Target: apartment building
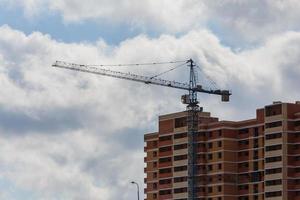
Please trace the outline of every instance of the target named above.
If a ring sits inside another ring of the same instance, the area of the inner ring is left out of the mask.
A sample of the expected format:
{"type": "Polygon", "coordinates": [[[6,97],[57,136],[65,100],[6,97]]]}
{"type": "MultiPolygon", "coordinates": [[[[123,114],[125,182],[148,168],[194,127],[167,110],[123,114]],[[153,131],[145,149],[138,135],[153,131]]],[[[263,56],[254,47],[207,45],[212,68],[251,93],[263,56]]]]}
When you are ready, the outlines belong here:
{"type": "MultiPolygon", "coordinates": [[[[300,200],[300,102],[288,103],[275,102],[256,111],[256,118],[242,121],[221,121],[217,118],[213,117],[207,112],[200,112],[198,131],[196,139],[197,143],[197,199],[202,200],[281,200],[300,200]]],[[[146,175],[145,182],[146,186],[145,190],[146,200],[164,200],[168,199],[179,200],[187,200],[187,139],[186,112],[180,112],[160,116],[158,132],[145,134],[145,161],[146,165],[145,170],[146,175]]]]}

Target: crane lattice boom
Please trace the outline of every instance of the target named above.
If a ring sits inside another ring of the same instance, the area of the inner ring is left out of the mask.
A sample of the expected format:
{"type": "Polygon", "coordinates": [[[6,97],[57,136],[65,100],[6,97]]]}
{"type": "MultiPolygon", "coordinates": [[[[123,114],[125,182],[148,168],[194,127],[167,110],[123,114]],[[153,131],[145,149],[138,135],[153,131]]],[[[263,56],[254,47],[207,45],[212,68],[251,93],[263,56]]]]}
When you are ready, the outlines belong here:
{"type": "Polygon", "coordinates": [[[231,95],[229,91],[227,90],[213,90],[205,89],[200,85],[195,86],[197,87],[190,87],[190,84],[176,81],[165,80],[163,79],[145,76],[135,74],[131,73],[127,73],[116,71],[105,69],[87,65],[85,65],[70,63],[61,61],[57,61],[51,66],[55,67],[84,72],[96,74],[106,76],[122,79],[128,80],[145,83],[146,84],[150,84],[163,86],[168,87],[185,90],[196,92],[198,92],[218,95],[222,95],[223,97],[231,95]]]}

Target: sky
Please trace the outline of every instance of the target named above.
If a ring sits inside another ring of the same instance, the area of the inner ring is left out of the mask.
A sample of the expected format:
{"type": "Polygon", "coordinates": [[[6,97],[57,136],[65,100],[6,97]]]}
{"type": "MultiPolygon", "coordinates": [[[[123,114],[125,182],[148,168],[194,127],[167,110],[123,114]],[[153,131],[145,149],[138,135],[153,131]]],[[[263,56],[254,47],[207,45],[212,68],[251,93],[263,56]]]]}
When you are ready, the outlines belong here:
{"type": "MultiPolygon", "coordinates": [[[[85,64],[104,64],[137,63],[185,60],[191,58],[196,61],[200,68],[199,82],[210,87],[217,85],[222,89],[231,89],[233,94],[230,103],[222,103],[219,96],[199,94],[200,103],[204,110],[223,120],[243,120],[255,117],[255,110],[276,101],[291,102],[299,101],[300,69],[300,1],[293,0],[142,0],[0,0],[0,178],[0,200],[120,200],[135,199],[136,187],[130,183],[133,179],[143,188],[144,168],[143,138],[145,133],[158,131],[158,116],[163,114],[182,111],[186,108],[179,102],[183,91],[65,70],[50,67],[57,60],[85,64]],[[213,85],[208,77],[213,80],[213,85]]],[[[170,64],[165,66],[125,67],[114,67],[113,70],[130,71],[140,74],[152,76],[175,66],[170,64]]],[[[170,80],[187,80],[188,72],[187,68],[180,68],[160,77],[170,80]]]]}

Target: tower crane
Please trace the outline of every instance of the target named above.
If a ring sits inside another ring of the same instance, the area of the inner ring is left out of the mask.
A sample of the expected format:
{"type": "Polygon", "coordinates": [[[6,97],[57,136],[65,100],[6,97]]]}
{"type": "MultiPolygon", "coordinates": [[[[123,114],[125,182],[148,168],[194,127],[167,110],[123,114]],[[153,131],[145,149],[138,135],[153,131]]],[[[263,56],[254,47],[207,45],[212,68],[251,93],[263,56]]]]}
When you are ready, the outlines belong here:
{"type": "MultiPolygon", "coordinates": [[[[94,74],[128,80],[149,84],[163,86],[178,89],[184,90],[188,92],[188,94],[182,95],[181,99],[182,103],[187,105],[186,108],[187,114],[188,158],[188,200],[194,200],[197,198],[196,181],[196,167],[197,163],[196,142],[196,136],[198,129],[198,113],[202,111],[202,108],[199,107],[199,103],[197,99],[197,93],[205,93],[210,94],[217,95],[221,96],[221,100],[225,102],[229,101],[229,98],[231,94],[230,90],[210,89],[206,89],[197,84],[197,79],[195,67],[197,66],[193,60],[190,59],[185,61],[166,62],[169,63],[183,63],[179,66],[185,65],[189,67],[189,82],[185,83],[177,81],[172,81],[161,79],[156,76],[144,76],[131,73],[127,72],[128,73],[101,68],[98,67],[111,66],[131,66],[146,65],[167,64],[165,63],[151,63],[133,64],[105,65],[85,65],[70,63],[61,61],[57,61],[51,66],[55,67],[94,74]]],[[[174,68],[168,71],[174,70],[174,68]]]]}

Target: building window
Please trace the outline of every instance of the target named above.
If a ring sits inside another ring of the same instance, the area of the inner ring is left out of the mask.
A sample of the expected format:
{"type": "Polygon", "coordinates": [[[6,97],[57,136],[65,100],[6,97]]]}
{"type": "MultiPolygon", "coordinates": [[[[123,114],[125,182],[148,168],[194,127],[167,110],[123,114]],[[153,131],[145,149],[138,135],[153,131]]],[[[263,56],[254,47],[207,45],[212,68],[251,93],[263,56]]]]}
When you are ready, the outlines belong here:
{"type": "Polygon", "coordinates": [[[266,128],[271,128],[278,127],[282,126],[282,121],[278,121],[276,122],[266,123],[266,128]]]}
{"type": "Polygon", "coordinates": [[[181,134],[176,134],[174,135],[174,139],[178,139],[185,138],[187,137],[187,133],[179,133],[181,134]]]}
{"type": "Polygon", "coordinates": [[[187,144],[181,144],[177,145],[174,145],[174,150],[186,149],[187,148],[187,144]]]}
{"type": "Polygon", "coordinates": [[[265,136],[266,140],[268,140],[280,138],[282,137],[282,133],[272,133],[274,134],[269,134],[265,136]]]}
{"type": "Polygon", "coordinates": [[[276,180],[274,180],[266,181],[266,186],[282,185],[280,184],[282,184],[282,180],[280,179],[276,180]]]}
{"type": "Polygon", "coordinates": [[[266,151],[270,151],[281,150],[282,149],[282,145],[271,145],[273,146],[268,146],[266,147],[266,151]]]}
{"type": "Polygon", "coordinates": [[[213,145],[212,145],[211,141],[209,144],[208,142],[208,148],[210,148],[211,149],[213,145]]]}
{"type": "Polygon", "coordinates": [[[160,190],[159,193],[159,195],[167,195],[172,193],[172,191],[170,190],[160,190]]]}
{"type": "Polygon", "coordinates": [[[155,199],[157,199],[157,194],[155,192],[153,195],[154,200],[155,199]]]}
{"type": "Polygon", "coordinates": [[[187,170],[187,166],[181,166],[177,167],[174,167],[174,172],[185,171],[187,170]]]}
{"type": "Polygon", "coordinates": [[[172,136],[161,136],[163,137],[159,137],[159,141],[165,141],[172,140],[172,136]]]}
{"type": "Polygon", "coordinates": [[[218,164],[218,168],[219,170],[222,169],[222,164],[218,164]]]}
{"type": "Polygon", "coordinates": [[[218,141],[218,147],[222,147],[222,141],[218,141]]]}
{"type": "Polygon", "coordinates": [[[175,156],[174,159],[174,161],[185,160],[187,159],[187,155],[178,155],[180,156],[175,156]]]}
{"type": "Polygon", "coordinates": [[[170,168],[166,168],[162,169],[159,169],[159,173],[162,174],[171,173],[172,171],[172,169],[170,168]]]}
{"type": "Polygon", "coordinates": [[[212,160],[213,156],[212,154],[207,154],[207,158],[208,160],[212,160]]]}
{"type": "Polygon", "coordinates": [[[174,193],[183,193],[187,192],[187,188],[176,188],[175,190],[174,188],[174,193]]]}
{"type": "Polygon", "coordinates": [[[213,167],[212,169],[212,165],[207,165],[208,171],[212,171],[213,167]]]}
{"type": "Polygon", "coordinates": [[[175,178],[174,179],[174,183],[181,182],[186,182],[187,181],[187,177],[177,177],[175,178]]]}
{"type": "Polygon", "coordinates": [[[278,191],[276,192],[266,192],[266,194],[265,194],[267,198],[269,197],[273,197],[282,196],[282,191],[278,191]]]}
{"type": "Polygon", "coordinates": [[[212,187],[208,187],[208,193],[212,193],[213,189],[212,191],[212,187]]]}
{"type": "Polygon", "coordinates": [[[239,145],[248,145],[249,143],[249,141],[247,140],[241,140],[240,142],[239,140],[239,145]]]}
{"type": "Polygon", "coordinates": [[[221,159],[222,157],[222,152],[218,152],[218,158],[221,159]]]}
{"type": "Polygon", "coordinates": [[[168,147],[163,147],[159,148],[159,152],[165,152],[173,150],[172,149],[172,147],[170,146],[166,146],[168,147]]]}
{"type": "Polygon", "coordinates": [[[218,186],[218,192],[221,192],[222,190],[222,186],[218,186]]]}
{"type": "Polygon", "coordinates": [[[275,168],[273,169],[266,169],[266,174],[269,174],[267,175],[272,174],[281,173],[282,172],[282,168],[275,168]]]}
{"type": "Polygon", "coordinates": [[[254,130],[254,137],[260,136],[259,135],[259,131],[258,127],[255,127],[254,130]]]}
{"type": "Polygon", "coordinates": [[[240,129],[238,133],[241,134],[245,134],[249,133],[249,129],[247,128],[243,129],[240,129]]]}
{"type": "Polygon", "coordinates": [[[160,180],[159,183],[161,185],[165,184],[169,184],[173,181],[170,179],[162,179],[164,180],[160,180]]]}
{"type": "Polygon", "coordinates": [[[265,112],[267,117],[270,116],[278,115],[282,113],[282,104],[277,104],[279,105],[275,105],[269,106],[265,108],[265,112]]]}
{"type": "Polygon", "coordinates": [[[159,159],[159,163],[164,163],[173,161],[172,160],[172,158],[171,157],[167,157],[165,158],[161,158],[159,159]]]}
{"type": "Polygon", "coordinates": [[[182,117],[180,118],[175,118],[175,128],[178,128],[187,126],[187,118],[186,117],[182,117]]]}
{"type": "Polygon", "coordinates": [[[275,157],[270,157],[265,159],[266,163],[277,162],[281,161],[282,159],[282,157],[281,156],[277,156],[275,157]]]}
{"type": "Polygon", "coordinates": [[[222,135],[222,130],[218,130],[218,136],[221,137],[222,135]]]}
{"type": "Polygon", "coordinates": [[[248,185],[239,185],[238,188],[238,190],[248,190],[249,186],[248,188],[248,185]]]}

